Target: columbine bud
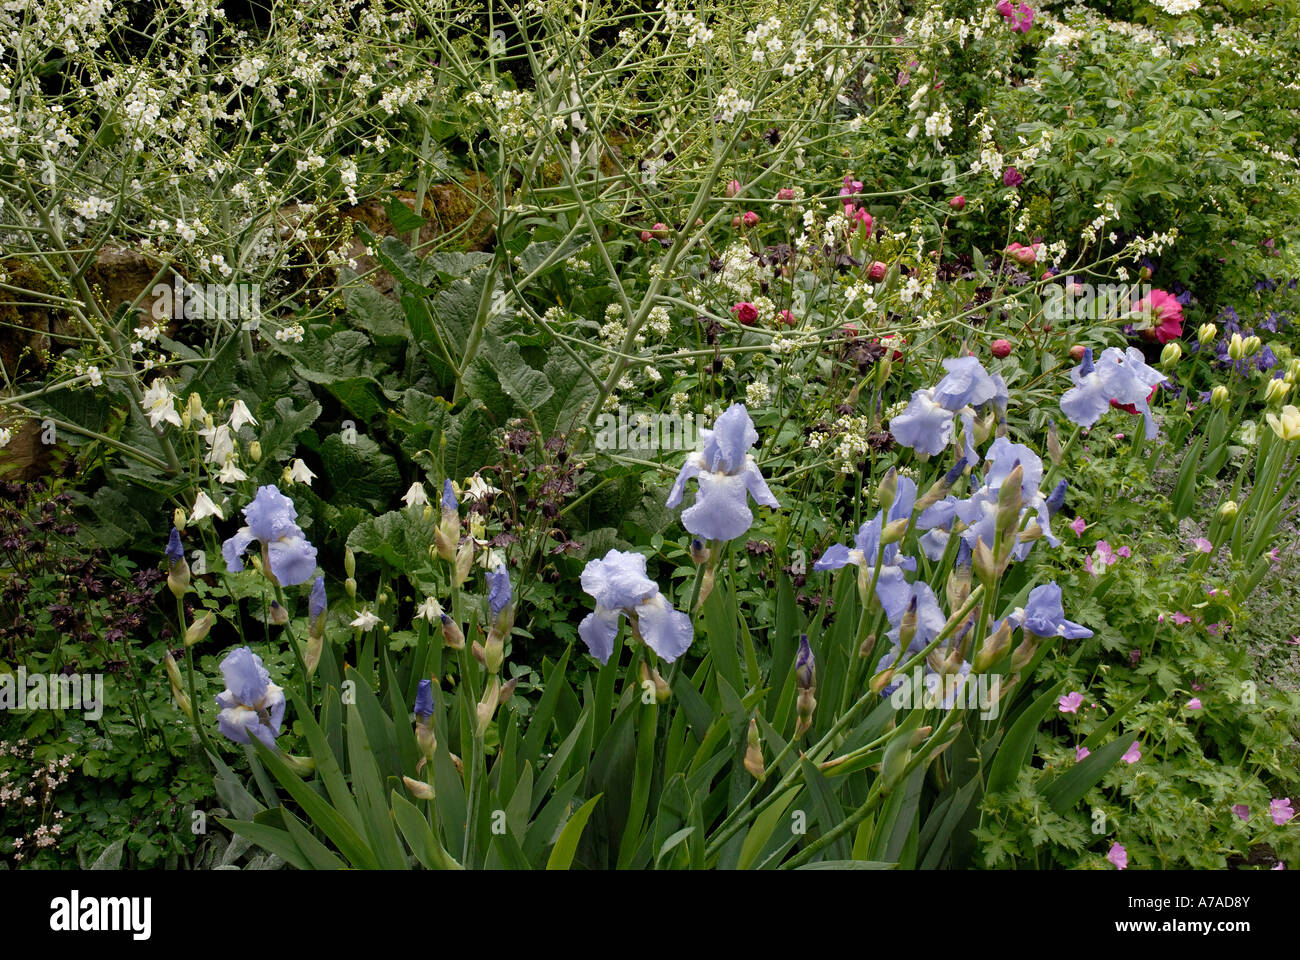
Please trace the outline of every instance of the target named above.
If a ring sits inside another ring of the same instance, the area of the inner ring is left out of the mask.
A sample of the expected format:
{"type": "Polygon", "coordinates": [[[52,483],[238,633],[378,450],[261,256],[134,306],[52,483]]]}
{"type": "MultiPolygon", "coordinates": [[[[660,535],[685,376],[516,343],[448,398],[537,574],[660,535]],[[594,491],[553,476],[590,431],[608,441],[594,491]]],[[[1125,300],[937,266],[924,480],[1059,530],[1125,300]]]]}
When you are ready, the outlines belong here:
{"type": "Polygon", "coordinates": [[[165,655],[164,660],[164,664],[169,683],[174,690],[178,690],[183,688],[184,684],[177,664],[169,651],[165,655]]]}
{"type": "Polygon", "coordinates": [[[1199,327],[1197,334],[1198,341],[1203,347],[1213,342],[1216,338],[1218,333],[1216,325],[1212,323],[1205,323],[1199,327]]]}
{"type": "Polygon", "coordinates": [[[1227,349],[1229,358],[1235,361],[1240,360],[1244,353],[1244,348],[1245,342],[1239,333],[1233,333],[1227,349]]]}
{"type": "Polygon", "coordinates": [[[207,610],[203,617],[195,621],[187,628],[184,638],[184,646],[188,648],[193,646],[207,637],[215,620],[214,612],[207,610]]]}
{"type": "Polygon", "coordinates": [[[251,462],[255,463],[259,462],[262,456],[262,449],[259,440],[252,440],[248,446],[248,456],[251,462]]]}
{"type": "Polygon", "coordinates": [[[755,779],[762,780],[765,776],[765,768],[756,718],[751,718],[747,738],[747,748],[744,760],[744,767],[755,779]]]}
{"type": "Polygon", "coordinates": [[[1229,522],[1235,519],[1239,510],[1238,504],[1234,500],[1229,500],[1221,504],[1218,511],[1219,519],[1225,522],[1229,522]]]}
{"type": "Polygon", "coordinates": [[[1220,384],[1214,387],[1211,392],[1211,404],[1217,408],[1222,408],[1229,402],[1229,392],[1227,386],[1220,384]]]}
{"type": "Polygon", "coordinates": [[[187,518],[184,510],[180,508],[176,508],[174,512],[173,520],[175,528],[179,531],[183,531],[186,528],[187,518]]]}
{"type": "Polygon", "coordinates": [[[356,565],[355,556],[351,548],[345,548],[344,565],[345,574],[349,578],[355,577],[356,565]]]}
{"type": "Polygon", "coordinates": [[[349,598],[355,600],[357,589],[357,584],[355,579],[349,576],[345,581],[345,592],[348,594],[349,598]]]}
{"type": "Polygon", "coordinates": [[[1264,398],[1266,405],[1279,406],[1285,401],[1292,389],[1291,384],[1280,378],[1267,381],[1264,398]]]}
{"type": "Polygon", "coordinates": [[[1165,345],[1162,351],[1160,359],[1160,363],[1163,368],[1167,370],[1175,366],[1181,358],[1182,350],[1180,344],[1175,341],[1171,341],[1165,345]]]}
{"type": "Polygon", "coordinates": [[[465,639],[462,631],[458,624],[447,614],[443,613],[440,618],[443,636],[445,644],[449,649],[457,650],[464,649],[465,639]]]}

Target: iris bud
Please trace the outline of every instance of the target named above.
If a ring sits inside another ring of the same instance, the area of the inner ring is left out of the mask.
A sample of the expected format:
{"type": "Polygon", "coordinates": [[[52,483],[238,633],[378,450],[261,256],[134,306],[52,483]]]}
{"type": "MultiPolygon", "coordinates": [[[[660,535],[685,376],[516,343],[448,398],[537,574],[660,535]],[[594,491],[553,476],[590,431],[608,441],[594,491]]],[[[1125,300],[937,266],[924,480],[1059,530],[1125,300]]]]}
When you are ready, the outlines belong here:
{"type": "Polygon", "coordinates": [[[765,768],[756,718],[751,718],[747,738],[747,748],[744,760],[744,767],[755,779],[762,780],[765,776],[765,768]]]}
{"type": "Polygon", "coordinates": [[[404,776],[402,779],[405,786],[412,796],[417,799],[426,800],[432,800],[434,797],[434,791],[427,783],[404,776]]]}
{"type": "Polygon", "coordinates": [[[892,505],[896,495],[898,476],[896,467],[891,466],[880,482],[878,488],[878,500],[880,508],[887,513],[892,505]]]}
{"type": "Polygon", "coordinates": [[[1047,442],[1047,449],[1050,460],[1055,465],[1059,466],[1063,458],[1063,452],[1059,437],[1058,429],[1054,420],[1050,420],[1048,425],[1047,442]]]}
{"type": "Polygon", "coordinates": [[[441,617],[442,632],[446,646],[451,649],[456,650],[464,649],[465,639],[460,627],[445,612],[441,617]]]}
{"type": "Polygon", "coordinates": [[[697,537],[692,540],[690,547],[690,555],[693,563],[697,565],[705,563],[709,557],[709,551],[703,539],[697,537]]]}
{"type": "Polygon", "coordinates": [[[980,650],[973,659],[971,669],[972,673],[984,673],[1002,657],[1010,644],[1011,632],[1010,618],[1003,620],[994,634],[986,638],[980,650]]]}
{"type": "Polygon", "coordinates": [[[188,648],[193,646],[207,637],[215,620],[213,612],[209,609],[202,618],[193,622],[186,631],[184,638],[184,646],[188,648]]]}
{"type": "Polygon", "coordinates": [[[270,607],[270,621],[275,625],[284,625],[288,623],[289,618],[287,609],[277,601],[273,600],[270,607]]]}
{"type": "Polygon", "coordinates": [[[887,545],[901,541],[905,535],[909,522],[909,518],[900,518],[886,524],[881,533],[880,543],[887,545]]]}

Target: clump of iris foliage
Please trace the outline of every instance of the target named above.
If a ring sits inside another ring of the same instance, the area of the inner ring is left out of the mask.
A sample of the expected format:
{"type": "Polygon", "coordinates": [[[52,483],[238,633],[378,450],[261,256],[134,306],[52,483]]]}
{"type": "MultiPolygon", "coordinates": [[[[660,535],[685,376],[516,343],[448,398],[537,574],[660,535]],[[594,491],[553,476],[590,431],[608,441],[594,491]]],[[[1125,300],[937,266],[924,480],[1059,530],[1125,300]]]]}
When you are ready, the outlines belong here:
{"type": "Polygon", "coordinates": [[[582,868],[1267,868],[1297,865],[1297,736],[1296,639],[1261,628],[1260,604],[1284,590],[1295,545],[1300,416],[1295,399],[1300,104],[1293,3],[1226,2],[622,3],[313,0],[259,19],[215,2],[114,6],[65,0],[43,18],[0,9],[0,93],[1,447],[41,450],[0,485],[0,697],[23,674],[103,674],[103,712],[15,708],[0,711],[0,862],[7,867],[582,868]]]}

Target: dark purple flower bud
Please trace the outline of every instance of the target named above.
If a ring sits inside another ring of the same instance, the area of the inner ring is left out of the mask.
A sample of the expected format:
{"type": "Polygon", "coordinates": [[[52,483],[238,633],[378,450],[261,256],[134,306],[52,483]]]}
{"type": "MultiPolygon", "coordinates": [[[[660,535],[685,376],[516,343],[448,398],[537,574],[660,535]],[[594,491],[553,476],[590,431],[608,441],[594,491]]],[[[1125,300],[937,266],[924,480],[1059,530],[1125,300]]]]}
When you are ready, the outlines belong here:
{"type": "Polygon", "coordinates": [[[1053,490],[1046,501],[1046,505],[1049,516],[1053,516],[1062,508],[1068,484],[1067,480],[1062,479],[1053,490]]]}
{"type": "Polygon", "coordinates": [[[487,575],[489,586],[489,604],[493,617],[497,615],[511,602],[512,594],[508,573],[503,563],[499,564],[495,571],[487,575]]]}
{"type": "Polygon", "coordinates": [[[801,634],[800,646],[795,666],[797,685],[800,690],[805,690],[813,687],[815,679],[815,657],[809,644],[807,634],[801,634]]]}
{"type": "Polygon", "coordinates": [[[434,704],[432,690],[432,683],[430,679],[423,679],[419,681],[414,707],[414,713],[417,718],[424,719],[431,715],[434,710],[434,704]]]}
{"type": "Polygon", "coordinates": [[[173,525],[166,551],[166,555],[171,564],[177,564],[184,558],[184,554],[181,544],[179,530],[173,525]]]}

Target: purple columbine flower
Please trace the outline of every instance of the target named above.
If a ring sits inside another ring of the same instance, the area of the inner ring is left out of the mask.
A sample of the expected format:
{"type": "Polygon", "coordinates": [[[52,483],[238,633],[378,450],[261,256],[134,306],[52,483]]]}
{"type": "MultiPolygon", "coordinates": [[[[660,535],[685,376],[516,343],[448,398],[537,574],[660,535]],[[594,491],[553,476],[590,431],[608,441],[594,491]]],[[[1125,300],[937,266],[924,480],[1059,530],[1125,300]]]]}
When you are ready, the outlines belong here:
{"type": "Polygon", "coordinates": [[[879,511],[873,519],[862,524],[854,539],[854,546],[850,548],[841,544],[832,545],[813,565],[815,571],[837,570],[851,563],[859,568],[861,580],[868,585],[875,575],[876,582],[876,594],[891,622],[902,614],[910,596],[903,572],[916,570],[916,559],[900,555],[899,543],[885,545],[878,576],[874,573],[883,529],[888,523],[911,516],[917,493],[916,482],[907,477],[899,477],[894,499],[886,516],[885,510],[879,511]]]}
{"type": "Polygon", "coordinates": [[[498,564],[496,570],[486,575],[489,585],[489,604],[493,617],[497,616],[512,600],[512,591],[508,573],[504,564],[498,564]]]}
{"type": "Polygon", "coordinates": [[[689,616],[674,609],[660,591],[658,585],[646,575],[646,559],[642,554],[611,549],[603,559],[590,560],[581,574],[582,589],[596,600],[596,610],[585,617],[579,626],[579,634],[594,657],[602,663],[608,662],[618,630],[620,614],[628,616],[644,642],[667,662],[672,662],[689,648],[693,639],[693,627],[689,616]]]}
{"type": "Polygon", "coordinates": [[[426,678],[419,681],[413,711],[416,717],[422,720],[430,716],[434,711],[434,705],[431,680],[426,678]]]}
{"type": "Polygon", "coordinates": [[[243,570],[242,555],[255,540],[262,545],[264,560],[272,576],[283,586],[299,585],[311,578],[316,568],[316,548],[306,540],[305,535],[295,521],[297,515],[293,503],[273,485],[266,485],[259,488],[253,501],[242,510],[248,524],[223,543],[222,550],[228,569],[236,573],[243,570]]]}
{"type": "Polygon", "coordinates": [[[228,654],[220,665],[227,689],[216,697],[216,702],[221,709],[218,718],[219,731],[235,743],[249,743],[252,735],[272,749],[281,727],[286,705],[283,689],[272,683],[260,657],[245,646],[228,654]]]}
{"type": "Polygon", "coordinates": [[[748,496],[752,496],[756,502],[774,509],[781,506],[769,489],[749,449],[758,441],[758,434],[744,404],[733,404],[715,422],[713,429],[702,429],[703,448],[688,456],[676,479],[666,502],[668,508],[675,508],[681,503],[686,483],[690,478],[698,478],[699,486],[694,504],[682,513],[682,523],[689,532],[709,540],[731,540],[743,535],[752,526],[753,516],[748,505],[748,496]]]}

